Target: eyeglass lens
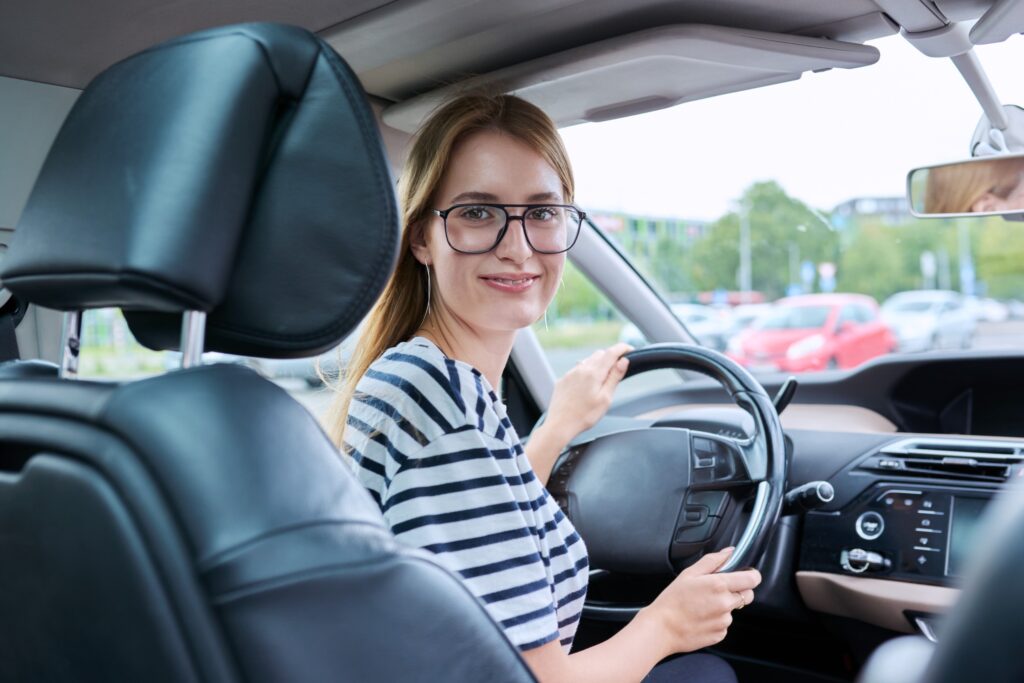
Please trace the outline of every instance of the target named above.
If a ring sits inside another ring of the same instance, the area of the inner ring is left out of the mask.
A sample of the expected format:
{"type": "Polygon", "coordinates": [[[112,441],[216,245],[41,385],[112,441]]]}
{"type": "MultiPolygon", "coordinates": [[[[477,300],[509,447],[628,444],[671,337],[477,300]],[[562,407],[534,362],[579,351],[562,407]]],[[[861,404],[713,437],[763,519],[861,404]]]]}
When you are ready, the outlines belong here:
{"type": "MultiPolygon", "coordinates": [[[[509,223],[507,211],[503,208],[483,205],[456,206],[447,214],[446,223],[449,242],[455,250],[469,252],[486,252],[496,245],[503,229],[509,223]]],[[[581,218],[580,213],[571,207],[553,206],[535,206],[525,210],[523,217],[527,240],[535,251],[547,253],[563,252],[573,244],[580,228],[581,218]]]]}

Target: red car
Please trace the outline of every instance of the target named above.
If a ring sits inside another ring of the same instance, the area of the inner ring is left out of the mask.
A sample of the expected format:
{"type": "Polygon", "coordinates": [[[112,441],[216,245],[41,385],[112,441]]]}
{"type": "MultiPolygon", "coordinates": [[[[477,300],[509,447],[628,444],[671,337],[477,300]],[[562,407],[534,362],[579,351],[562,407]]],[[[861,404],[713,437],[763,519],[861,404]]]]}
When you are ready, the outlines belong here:
{"type": "Polygon", "coordinates": [[[873,358],[893,351],[896,346],[895,338],[880,318],[878,303],[869,296],[857,294],[813,294],[779,299],[771,310],[729,341],[727,354],[750,370],[793,372],[801,372],[840,368],[852,368],[873,358]]]}

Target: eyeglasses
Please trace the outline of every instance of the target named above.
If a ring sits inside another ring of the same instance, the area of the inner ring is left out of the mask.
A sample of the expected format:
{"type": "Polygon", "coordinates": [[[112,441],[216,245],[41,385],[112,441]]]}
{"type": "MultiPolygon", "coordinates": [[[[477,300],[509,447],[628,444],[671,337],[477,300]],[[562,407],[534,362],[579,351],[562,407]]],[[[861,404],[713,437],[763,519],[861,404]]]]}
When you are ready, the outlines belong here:
{"type": "Polygon", "coordinates": [[[504,237],[512,220],[517,220],[521,222],[528,245],[536,252],[544,254],[556,254],[566,252],[573,246],[579,235],[581,224],[586,214],[572,205],[538,204],[457,204],[445,210],[431,209],[433,213],[442,218],[448,243],[453,250],[467,254],[482,254],[495,249],[504,237]],[[511,215],[508,211],[511,207],[524,209],[521,215],[511,215]]]}

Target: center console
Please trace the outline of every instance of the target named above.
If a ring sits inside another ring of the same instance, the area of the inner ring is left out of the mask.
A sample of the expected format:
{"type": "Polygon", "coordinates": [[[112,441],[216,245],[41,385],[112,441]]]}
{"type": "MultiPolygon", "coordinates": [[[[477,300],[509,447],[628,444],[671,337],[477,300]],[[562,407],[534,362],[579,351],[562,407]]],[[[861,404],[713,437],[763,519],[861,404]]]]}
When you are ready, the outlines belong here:
{"type": "Polygon", "coordinates": [[[961,575],[976,538],[977,523],[992,494],[992,490],[934,485],[909,486],[904,483],[879,483],[869,488],[841,510],[834,512],[811,512],[806,515],[800,563],[800,569],[823,572],[867,576],[941,585],[955,585],[957,577],[961,575]]]}

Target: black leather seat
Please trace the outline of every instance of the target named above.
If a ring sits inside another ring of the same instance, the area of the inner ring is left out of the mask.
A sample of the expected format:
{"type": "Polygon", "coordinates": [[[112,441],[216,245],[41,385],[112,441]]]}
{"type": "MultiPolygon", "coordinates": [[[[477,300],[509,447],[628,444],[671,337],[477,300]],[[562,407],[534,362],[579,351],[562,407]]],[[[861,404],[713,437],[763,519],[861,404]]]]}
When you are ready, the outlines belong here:
{"type": "MultiPolygon", "coordinates": [[[[29,372],[0,372],[0,680],[206,681],[533,681],[514,647],[459,580],[422,553],[398,546],[375,507],[311,415],[277,386],[236,365],[198,366],[131,383],[109,384],[29,372]]],[[[66,311],[112,306],[124,309],[137,336],[153,348],[177,348],[183,311],[206,312],[206,349],[275,357],[313,355],[337,344],[366,313],[391,271],[398,243],[397,214],[391,181],[371,112],[352,72],[324,42],[295,27],[255,24],[216,29],[176,39],[113,66],[84,90],[54,143],[14,237],[1,278],[24,301],[66,311]]]]}

